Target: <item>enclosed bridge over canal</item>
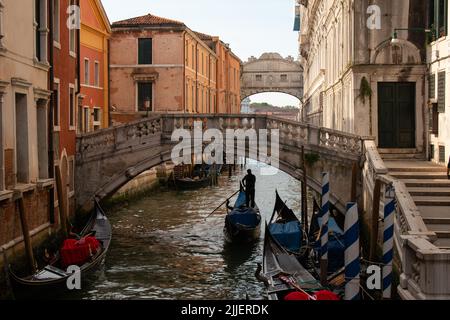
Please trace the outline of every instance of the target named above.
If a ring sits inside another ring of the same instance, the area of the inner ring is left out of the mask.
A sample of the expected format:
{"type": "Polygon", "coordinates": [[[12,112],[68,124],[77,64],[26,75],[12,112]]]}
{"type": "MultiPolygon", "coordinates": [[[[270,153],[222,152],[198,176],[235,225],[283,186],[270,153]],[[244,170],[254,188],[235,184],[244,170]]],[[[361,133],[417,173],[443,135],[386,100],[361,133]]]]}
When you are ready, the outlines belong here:
{"type": "MultiPolygon", "coordinates": [[[[391,176],[379,154],[375,142],[372,138],[367,138],[307,124],[264,115],[198,115],[160,114],[131,123],[86,134],[77,138],[76,184],[77,204],[78,208],[89,209],[93,195],[102,200],[112,195],[122,186],[144,171],[171,160],[172,149],[178,143],[171,140],[174,129],[194,130],[194,122],[199,121],[203,122],[203,129],[219,129],[225,137],[226,129],[267,129],[269,137],[272,129],[278,129],[280,150],[278,159],[279,169],[298,179],[303,179],[305,172],[308,187],[320,193],[322,172],[330,172],[331,202],[343,212],[347,202],[358,201],[361,216],[367,230],[372,230],[371,240],[381,246],[383,225],[383,198],[385,188],[390,184],[394,184],[397,203],[395,218],[395,231],[394,242],[396,267],[400,281],[398,292],[403,299],[450,299],[450,250],[438,247],[433,244],[437,238],[435,233],[428,230],[419,212],[404,183],[391,176]],[[302,146],[306,155],[318,155],[318,161],[306,161],[304,171],[301,154],[302,146]]],[[[250,158],[253,153],[246,151],[250,158]]]]}

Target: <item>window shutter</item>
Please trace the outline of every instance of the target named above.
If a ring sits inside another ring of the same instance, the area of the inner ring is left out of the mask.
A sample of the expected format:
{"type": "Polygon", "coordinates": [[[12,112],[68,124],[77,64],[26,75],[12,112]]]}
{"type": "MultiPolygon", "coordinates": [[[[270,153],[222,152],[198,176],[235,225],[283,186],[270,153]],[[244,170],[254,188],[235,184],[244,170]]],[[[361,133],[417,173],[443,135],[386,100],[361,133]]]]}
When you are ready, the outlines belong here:
{"type": "Polygon", "coordinates": [[[438,77],[438,112],[440,113],[444,113],[445,111],[446,104],[445,97],[445,91],[446,75],[445,71],[443,72],[439,72],[438,77]]]}
{"type": "Polygon", "coordinates": [[[435,99],[436,97],[436,74],[431,74],[429,77],[429,98],[431,99],[435,99]]]}
{"type": "Polygon", "coordinates": [[[445,146],[439,146],[439,161],[440,163],[444,163],[446,162],[445,155],[445,146]]]}
{"type": "Polygon", "coordinates": [[[138,64],[152,64],[152,40],[153,39],[150,38],[146,39],[139,39],[139,53],[138,64]]]}

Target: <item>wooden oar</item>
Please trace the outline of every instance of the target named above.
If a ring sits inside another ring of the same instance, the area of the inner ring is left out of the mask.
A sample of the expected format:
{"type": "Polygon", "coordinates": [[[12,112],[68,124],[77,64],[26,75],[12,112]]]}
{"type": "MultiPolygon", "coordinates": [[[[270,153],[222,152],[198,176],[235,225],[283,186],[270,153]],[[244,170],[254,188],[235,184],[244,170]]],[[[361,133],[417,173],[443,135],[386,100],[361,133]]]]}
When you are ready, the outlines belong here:
{"type": "Polygon", "coordinates": [[[213,211],[205,218],[205,220],[211,216],[230,199],[239,192],[242,190],[238,190],[229,197],[222,203],[213,211]]]}
{"type": "Polygon", "coordinates": [[[308,293],[304,290],[297,284],[295,280],[290,277],[285,276],[281,275],[280,277],[279,275],[279,279],[285,283],[290,285],[299,291],[307,295],[310,300],[316,300],[316,298],[308,293]]]}

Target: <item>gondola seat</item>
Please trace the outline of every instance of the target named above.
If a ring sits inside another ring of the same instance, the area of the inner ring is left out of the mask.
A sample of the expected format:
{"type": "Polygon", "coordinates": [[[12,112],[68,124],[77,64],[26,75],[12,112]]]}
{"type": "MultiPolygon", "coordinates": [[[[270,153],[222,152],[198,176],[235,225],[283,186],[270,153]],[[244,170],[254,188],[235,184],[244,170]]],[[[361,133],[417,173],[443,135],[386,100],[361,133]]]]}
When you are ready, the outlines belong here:
{"type": "Polygon", "coordinates": [[[269,225],[269,230],[271,234],[282,246],[290,251],[294,252],[298,252],[301,247],[302,231],[300,223],[296,221],[285,223],[273,223],[269,225]]]}

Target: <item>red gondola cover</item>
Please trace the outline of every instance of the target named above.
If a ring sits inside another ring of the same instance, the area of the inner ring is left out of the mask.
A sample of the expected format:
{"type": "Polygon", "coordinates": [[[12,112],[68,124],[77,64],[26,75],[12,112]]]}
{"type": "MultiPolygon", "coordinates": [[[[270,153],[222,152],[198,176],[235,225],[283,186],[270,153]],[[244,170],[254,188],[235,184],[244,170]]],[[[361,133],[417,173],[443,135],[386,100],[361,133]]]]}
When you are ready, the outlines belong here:
{"type": "Polygon", "coordinates": [[[62,247],[60,251],[61,255],[62,267],[66,268],[71,265],[76,265],[80,266],[89,260],[91,256],[96,253],[100,245],[99,241],[94,237],[87,237],[80,240],[73,239],[69,239],[65,240],[62,247]]]}

